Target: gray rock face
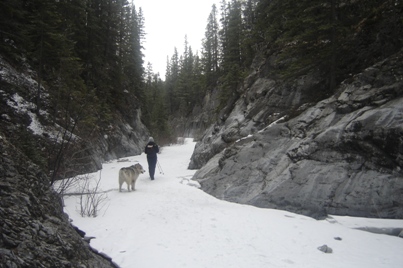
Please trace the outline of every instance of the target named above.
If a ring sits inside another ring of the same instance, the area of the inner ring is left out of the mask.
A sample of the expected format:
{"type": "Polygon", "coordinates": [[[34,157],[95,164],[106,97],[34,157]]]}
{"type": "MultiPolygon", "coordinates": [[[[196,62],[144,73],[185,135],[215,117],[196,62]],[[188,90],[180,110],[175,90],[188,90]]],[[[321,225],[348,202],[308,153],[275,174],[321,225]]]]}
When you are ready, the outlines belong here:
{"type": "Polygon", "coordinates": [[[113,124],[104,129],[100,127],[88,132],[81,132],[80,125],[75,129],[74,137],[66,147],[66,141],[62,146],[61,139],[66,133],[65,140],[68,140],[71,129],[65,129],[56,124],[55,120],[47,109],[46,104],[48,103],[46,89],[42,88],[43,93],[40,117],[34,113],[36,106],[35,101],[38,84],[33,77],[25,74],[30,70],[21,71],[15,68],[0,56],[0,67],[2,83],[0,90],[0,131],[15,145],[25,144],[26,147],[31,147],[32,155],[27,155],[31,160],[36,161],[41,157],[47,161],[52,162],[48,159],[49,155],[57,156],[61,147],[72,149],[63,151],[64,160],[74,167],[74,173],[68,174],[72,169],[59,170],[60,173],[65,172],[69,176],[95,171],[101,168],[104,161],[128,156],[141,154],[148,139],[148,131],[141,121],[141,112],[139,103],[133,102],[134,98],[127,96],[127,108],[124,115],[117,111],[113,114],[114,119],[113,124]]]}
{"type": "Polygon", "coordinates": [[[232,107],[227,108],[228,111],[222,111],[217,122],[206,130],[204,135],[201,140],[197,143],[189,165],[189,169],[198,169],[205,165],[209,159],[234,142],[241,138],[257,132],[286,114],[290,113],[298,107],[307,102],[305,93],[312,88],[320,90],[320,81],[314,78],[319,75],[314,70],[297,81],[285,82],[267,78],[267,76],[261,77],[261,75],[257,70],[268,68],[266,65],[274,64],[277,59],[271,58],[259,66],[255,66],[256,70],[247,77],[240,91],[243,92],[241,96],[232,107]]]}
{"type": "Polygon", "coordinates": [[[98,138],[94,139],[91,145],[93,158],[101,169],[102,162],[123,157],[141,154],[148,140],[149,133],[148,131],[141,121],[140,116],[140,110],[136,110],[132,112],[135,116],[130,125],[122,118],[116,121],[114,126],[108,132],[103,135],[98,135],[98,138]]]}
{"type": "MultiPolygon", "coordinates": [[[[275,124],[264,128],[256,126],[256,122],[265,123],[261,119],[267,117],[267,109],[250,118],[243,117],[239,111],[245,110],[249,113],[255,109],[244,100],[239,100],[232,113],[218,131],[218,135],[208,135],[198,145],[193,157],[193,163],[203,164],[202,160],[211,159],[193,177],[200,182],[203,190],[221,199],[268,208],[279,208],[319,218],[329,214],[390,218],[403,218],[403,51],[369,68],[340,85],[337,94],[316,104],[288,122],[275,124]],[[209,149],[206,139],[210,139],[213,149],[209,149]],[[216,156],[208,159],[207,154],[216,156]]],[[[257,87],[252,92],[269,91],[275,84],[267,82],[259,82],[263,88],[257,87]]]]}
{"type": "Polygon", "coordinates": [[[99,255],[83,239],[68,221],[68,216],[63,213],[61,201],[51,189],[49,180],[34,164],[21,154],[0,135],[0,254],[0,267],[106,267],[117,267],[108,257],[99,255]]]}
{"type": "Polygon", "coordinates": [[[216,90],[212,90],[207,92],[203,98],[202,106],[197,105],[193,108],[192,113],[189,117],[175,117],[170,120],[170,125],[174,133],[176,133],[178,137],[191,137],[198,138],[202,136],[206,129],[210,127],[213,119],[212,116],[218,108],[219,104],[219,94],[216,90]]]}

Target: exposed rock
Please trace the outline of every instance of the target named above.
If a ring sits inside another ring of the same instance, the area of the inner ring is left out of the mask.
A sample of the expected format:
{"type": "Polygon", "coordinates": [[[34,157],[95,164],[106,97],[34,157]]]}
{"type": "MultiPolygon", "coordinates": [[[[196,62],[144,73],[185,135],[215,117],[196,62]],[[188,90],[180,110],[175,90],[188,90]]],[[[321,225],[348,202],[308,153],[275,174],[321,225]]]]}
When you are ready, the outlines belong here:
{"type": "Polygon", "coordinates": [[[50,163],[44,163],[52,171],[53,165],[61,159],[47,159],[51,156],[54,157],[60,154],[59,150],[63,147],[63,154],[65,162],[69,162],[70,167],[65,170],[58,170],[59,173],[66,172],[62,174],[67,177],[98,170],[100,169],[104,161],[128,156],[141,154],[148,139],[148,129],[142,124],[140,105],[132,98],[128,96],[126,105],[127,109],[124,114],[117,112],[113,114],[114,124],[103,128],[98,127],[90,132],[80,129],[80,123],[74,130],[74,134],[70,133],[70,129],[63,128],[56,122],[61,119],[51,115],[46,106],[49,101],[46,89],[42,87],[42,105],[39,115],[35,112],[36,106],[35,102],[38,84],[33,77],[26,74],[29,70],[17,70],[0,56],[1,87],[0,92],[0,129],[5,137],[15,146],[20,146],[28,157],[37,164],[48,161],[50,163]],[[69,170],[74,170],[75,174],[68,174],[69,170]],[[69,140],[68,147],[65,140],[69,140]]]}
{"type": "Polygon", "coordinates": [[[95,253],[71,225],[68,220],[68,216],[63,213],[61,201],[53,191],[48,178],[30,161],[11,145],[7,141],[0,133],[0,240],[0,267],[112,267],[118,267],[110,259],[95,253]]]}
{"type": "Polygon", "coordinates": [[[219,92],[215,89],[206,92],[204,96],[202,101],[202,105],[196,105],[193,109],[191,115],[186,117],[182,116],[175,116],[170,119],[169,123],[173,133],[175,133],[177,137],[192,137],[198,139],[203,135],[207,128],[209,128],[216,119],[215,115],[219,105],[219,92]]]}
{"type": "MultiPolygon", "coordinates": [[[[256,124],[267,124],[275,120],[266,118],[270,112],[264,111],[265,116],[256,115],[242,118],[240,111],[245,110],[248,115],[254,109],[244,100],[239,100],[232,113],[225,122],[218,133],[205,136],[197,146],[190,167],[197,167],[207,160],[212,159],[194,175],[194,179],[199,181],[203,190],[221,199],[268,208],[279,208],[319,218],[329,214],[335,214],[368,217],[403,218],[403,65],[403,51],[369,68],[341,84],[335,95],[318,103],[298,116],[286,122],[263,128],[256,124]],[[263,130],[248,137],[254,127],[263,130]],[[246,137],[235,142],[236,137],[246,137]],[[211,144],[210,148],[206,139],[210,139],[211,144]]],[[[273,83],[263,83],[269,87],[273,83]]]]}
{"type": "Polygon", "coordinates": [[[129,156],[141,154],[148,140],[148,131],[141,121],[140,117],[141,115],[140,110],[136,110],[131,112],[134,116],[131,124],[128,124],[126,120],[118,116],[114,126],[109,129],[104,135],[99,134],[91,143],[92,153],[93,158],[97,160],[100,163],[110,160],[129,156]]]}
{"type": "MultiPolygon", "coordinates": [[[[314,69],[309,74],[305,75],[296,82],[292,81],[288,82],[260,77],[256,72],[252,72],[245,80],[250,82],[245,82],[241,91],[244,92],[234,105],[227,115],[222,112],[221,119],[207,129],[202,139],[197,143],[189,165],[189,169],[199,169],[210,159],[216,154],[239,139],[255,133],[285,115],[300,107],[304,104],[307,109],[310,105],[307,103],[306,92],[313,89],[320,90],[321,81],[317,79],[318,75],[314,69]]],[[[267,65],[274,64],[275,58],[269,58],[267,65]]]]}
{"type": "Polygon", "coordinates": [[[402,234],[403,230],[403,228],[386,228],[368,227],[359,227],[361,228],[356,228],[356,229],[369,232],[372,233],[379,234],[383,234],[392,236],[403,237],[399,234],[402,234]]]}
{"type": "Polygon", "coordinates": [[[323,246],[318,247],[318,251],[319,250],[325,253],[333,253],[333,252],[332,248],[331,248],[326,245],[321,245],[323,246]]]}

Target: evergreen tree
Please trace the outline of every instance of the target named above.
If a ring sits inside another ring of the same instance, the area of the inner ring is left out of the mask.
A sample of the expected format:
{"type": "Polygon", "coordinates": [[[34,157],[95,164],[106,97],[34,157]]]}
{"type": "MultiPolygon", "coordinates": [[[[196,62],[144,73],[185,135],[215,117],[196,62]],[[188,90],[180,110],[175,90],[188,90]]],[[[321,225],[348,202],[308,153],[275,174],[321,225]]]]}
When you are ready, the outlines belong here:
{"type": "Polygon", "coordinates": [[[221,67],[223,66],[224,58],[224,54],[226,53],[228,44],[228,33],[227,35],[228,29],[228,24],[230,4],[227,4],[226,0],[221,0],[221,8],[220,6],[221,14],[220,19],[221,27],[219,30],[219,41],[220,39],[219,46],[219,50],[220,56],[219,54],[220,63],[219,63],[221,67]]]}
{"type": "Polygon", "coordinates": [[[169,118],[169,114],[165,99],[168,98],[167,97],[164,91],[164,84],[159,75],[160,74],[154,74],[153,72],[151,63],[148,63],[147,68],[145,82],[146,98],[145,96],[146,103],[145,114],[143,114],[143,118],[148,128],[154,137],[159,140],[160,143],[165,144],[172,142],[172,131],[168,123],[169,118]]]}
{"type": "Polygon", "coordinates": [[[206,86],[205,83],[205,76],[203,73],[203,64],[197,53],[193,53],[192,47],[188,43],[187,38],[185,35],[184,50],[183,55],[179,55],[176,48],[170,61],[167,61],[168,66],[167,67],[165,84],[166,100],[167,108],[170,112],[171,118],[177,117],[178,118],[187,118],[195,106],[201,103],[204,95],[206,86]]]}
{"type": "Polygon", "coordinates": [[[128,12],[126,16],[127,28],[127,36],[125,44],[126,49],[124,54],[120,58],[125,62],[123,70],[125,79],[127,82],[127,90],[132,93],[136,95],[141,101],[144,96],[142,90],[143,82],[142,77],[144,72],[143,68],[143,64],[142,41],[141,37],[143,30],[144,25],[142,24],[142,20],[139,16],[134,6],[132,6],[128,12]]]}
{"type": "Polygon", "coordinates": [[[203,65],[201,60],[197,53],[194,57],[193,64],[193,71],[191,81],[191,90],[192,88],[190,102],[192,104],[191,107],[193,108],[197,105],[201,105],[205,95],[207,88],[205,75],[203,75],[203,65]]]}
{"type": "Polygon", "coordinates": [[[254,30],[256,22],[256,10],[259,0],[247,0],[244,4],[243,12],[242,37],[241,51],[242,63],[243,69],[248,69],[252,63],[256,50],[256,41],[254,38],[254,30]]]}
{"type": "Polygon", "coordinates": [[[179,62],[179,56],[176,46],[174,49],[174,53],[171,58],[170,63],[170,65],[166,68],[170,70],[166,74],[166,80],[165,80],[167,96],[167,103],[169,103],[169,105],[168,109],[170,113],[171,114],[172,114],[179,109],[179,104],[178,99],[176,93],[176,88],[178,84],[179,78],[179,73],[180,69],[179,62]]]}
{"type": "Polygon", "coordinates": [[[28,41],[26,37],[22,32],[27,23],[26,19],[27,15],[24,5],[25,1],[19,0],[2,0],[0,3],[0,51],[3,55],[15,60],[19,59],[20,50],[25,50],[24,44],[27,44],[28,41]]]}
{"type": "Polygon", "coordinates": [[[26,7],[28,13],[29,23],[25,29],[24,33],[29,39],[27,46],[28,56],[33,60],[32,62],[34,66],[38,71],[38,82],[36,100],[36,111],[39,112],[41,105],[43,80],[55,80],[57,75],[57,71],[60,67],[60,54],[64,55],[69,53],[69,41],[60,29],[62,19],[61,15],[58,11],[58,3],[50,0],[46,0],[42,1],[38,0],[34,0],[29,2],[26,7]]]}
{"type": "Polygon", "coordinates": [[[222,58],[221,66],[222,70],[221,83],[221,101],[222,105],[225,105],[227,100],[233,95],[236,94],[238,85],[243,78],[242,69],[241,47],[242,39],[242,19],[241,6],[240,2],[236,0],[232,0],[232,2],[227,4],[227,6],[223,8],[222,14],[226,15],[226,17],[221,18],[222,22],[221,38],[222,46],[221,56],[222,58]]]}
{"type": "MultiPolygon", "coordinates": [[[[369,22],[376,26],[378,20],[386,14],[400,14],[397,10],[401,9],[401,1],[378,0],[362,1],[319,0],[307,1],[295,1],[287,0],[281,1],[261,0],[256,10],[257,18],[254,32],[256,43],[272,49],[282,49],[282,57],[278,60],[285,60],[289,63],[280,72],[285,78],[307,72],[313,69],[321,71],[321,75],[327,79],[321,83],[321,92],[315,93],[319,99],[333,91],[338,82],[348,73],[353,72],[345,67],[349,61],[358,56],[351,51],[352,46],[347,45],[351,40],[358,41],[354,38],[360,31],[361,25],[365,25],[369,22]],[[346,50],[347,46],[351,50],[346,50]]],[[[397,26],[402,22],[397,17],[391,16],[397,26]]],[[[373,43],[366,40],[358,50],[362,50],[368,44],[373,43]]],[[[399,29],[391,32],[399,33],[399,29]]],[[[362,64],[356,64],[355,68],[362,64]]],[[[373,38],[379,39],[379,36],[373,38]]]]}
{"type": "MultiPolygon", "coordinates": [[[[66,133],[74,133],[78,125],[82,134],[107,126],[117,110],[127,114],[127,107],[133,107],[143,92],[143,64],[142,43],[144,39],[144,20],[141,10],[137,14],[133,5],[128,4],[128,0],[29,0],[5,0],[0,3],[0,53],[11,61],[26,60],[37,76],[36,111],[43,109],[53,110],[54,120],[66,129],[66,133]],[[45,86],[47,90],[46,102],[42,90],[45,86]]],[[[54,171],[61,165],[67,144],[63,143],[51,152],[57,155],[51,165],[54,171]]]]}
{"type": "Polygon", "coordinates": [[[218,30],[219,32],[219,27],[217,19],[217,9],[215,3],[212,7],[212,10],[208,18],[208,23],[206,27],[205,37],[203,41],[203,58],[204,70],[206,78],[206,83],[208,87],[214,87],[219,71],[219,35],[218,30]]]}
{"type": "Polygon", "coordinates": [[[182,55],[180,65],[181,63],[178,82],[176,89],[176,93],[179,103],[179,114],[186,117],[189,112],[190,103],[189,101],[191,89],[191,79],[192,79],[191,75],[193,71],[193,53],[191,47],[188,45],[187,36],[185,36],[184,50],[184,54],[182,55]]]}
{"type": "Polygon", "coordinates": [[[153,101],[152,103],[153,91],[153,75],[154,77],[152,64],[148,61],[146,70],[144,74],[144,99],[142,103],[142,108],[143,120],[148,127],[152,125],[153,101]]]}

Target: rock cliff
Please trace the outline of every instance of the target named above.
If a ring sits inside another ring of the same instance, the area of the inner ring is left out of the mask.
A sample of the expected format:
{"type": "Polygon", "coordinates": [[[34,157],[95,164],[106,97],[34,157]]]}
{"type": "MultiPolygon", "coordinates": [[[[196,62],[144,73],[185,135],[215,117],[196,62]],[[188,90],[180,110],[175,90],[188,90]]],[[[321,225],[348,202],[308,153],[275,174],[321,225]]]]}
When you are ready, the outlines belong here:
{"type": "Polygon", "coordinates": [[[52,188],[52,181],[61,177],[69,177],[100,169],[103,161],[141,153],[148,138],[148,131],[141,121],[140,107],[133,103],[128,103],[129,108],[125,114],[117,112],[113,114],[114,123],[106,127],[95,126],[91,131],[84,131],[78,127],[74,129],[74,134],[70,132],[75,120],[68,118],[66,123],[60,116],[65,110],[55,111],[48,107],[46,88],[42,87],[42,104],[39,112],[35,103],[38,84],[26,66],[15,67],[0,57],[0,267],[117,267],[109,257],[98,253],[83,238],[84,233],[71,225],[68,216],[64,214],[61,199],[52,188]],[[70,126],[69,130],[61,125],[70,126]]]}
{"type": "MultiPolygon", "coordinates": [[[[263,207],[283,209],[319,218],[329,214],[374,217],[403,218],[402,146],[402,39],[401,8],[396,2],[386,1],[368,13],[360,12],[355,15],[363,17],[349,26],[350,33],[340,37],[338,47],[328,61],[320,61],[321,50],[314,46],[302,53],[296,50],[299,39],[277,45],[270,40],[259,47],[249,74],[233,93],[235,101],[230,102],[206,130],[197,144],[189,165],[190,169],[200,169],[193,178],[200,182],[203,190],[221,199],[263,207]]],[[[339,6],[354,7],[356,2],[345,2],[339,6]]],[[[359,4],[357,11],[365,6],[359,4]]]]}
{"type": "Polygon", "coordinates": [[[68,216],[64,214],[60,199],[51,188],[49,179],[39,168],[23,155],[0,134],[0,235],[0,267],[95,267],[99,268],[118,267],[106,256],[97,254],[72,226],[69,221],[68,216]]]}
{"type": "Polygon", "coordinates": [[[332,214],[370,217],[403,218],[403,50],[367,68],[362,72],[347,79],[338,87],[335,94],[313,105],[300,99],[307,95],[302,93],[305,89],[317,84],[314,74],[304,76],[295,81],[291,91],[287,90],[287,85],[278,83],[278,80],[257,76],[245,85],[245,93],[235,104],[230,114],[219,124],[210,127],[197,145],[189,168],[200,168],[193,178],[199,181],[204,191],[221,199],[268,208],[279,208],[319,218],[332,214]],[[285,106],[298,107],[300,114],[287,120],[287,115],[293,111],[285,106]]]}
{"type": "MultiPolygon", "coordinates": [[[[53,108],[47,107],[47,97],[46,88],[42,88],[42,106],[40,112],[35,112],[36,106],[35,102],[38,84],[28,67],[21,66],[16,68],[0,57],[1,88],[0,93],[0,130],[10,141],[14,145],[22,149],[27,156],[37,164],[41,162],[49,161],[43,165],[50,170],[54,169],[52,162],[57,162],[61,159],[54,160],[50,158],[61,154],[59,150],[63,150],[63,158],[75,166],[74,170],[80,173],[84,173],[100,169],[103,161],[132,155],[141,154],[148,138],[148,131],[141,120],[141,111],[138,103],[132,97],[127,99],[127,109],[124,114],[117,111],[113,114],[113,124],[105,127],[95,126],[89,131],[84,131],[79,127],[74,128],[74,134],[70,133],[71,129],[66,128],[75,122],[70,118],[71,123],[59,123],[66,119],[60,118],[62,111],[53,112],[53,108]]],[[[61,168],[60,172],[70,172],[61,168]]],[[[77,175],[71,173],[70,176],[77,175]]]]}

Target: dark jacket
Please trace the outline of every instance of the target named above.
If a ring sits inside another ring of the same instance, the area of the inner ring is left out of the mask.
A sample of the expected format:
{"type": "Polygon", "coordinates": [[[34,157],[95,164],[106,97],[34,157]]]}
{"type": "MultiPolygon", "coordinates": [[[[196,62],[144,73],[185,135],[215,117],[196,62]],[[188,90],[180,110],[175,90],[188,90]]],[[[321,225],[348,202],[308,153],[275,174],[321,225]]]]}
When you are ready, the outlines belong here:
{"type": "Polygon", "coordinates": [[[147,155],[147,157],[157,157],[157,153],[159,152],[159,148],[157,144],[154,142],[149,142],[146,146],[144,151],[147,155]]]}

